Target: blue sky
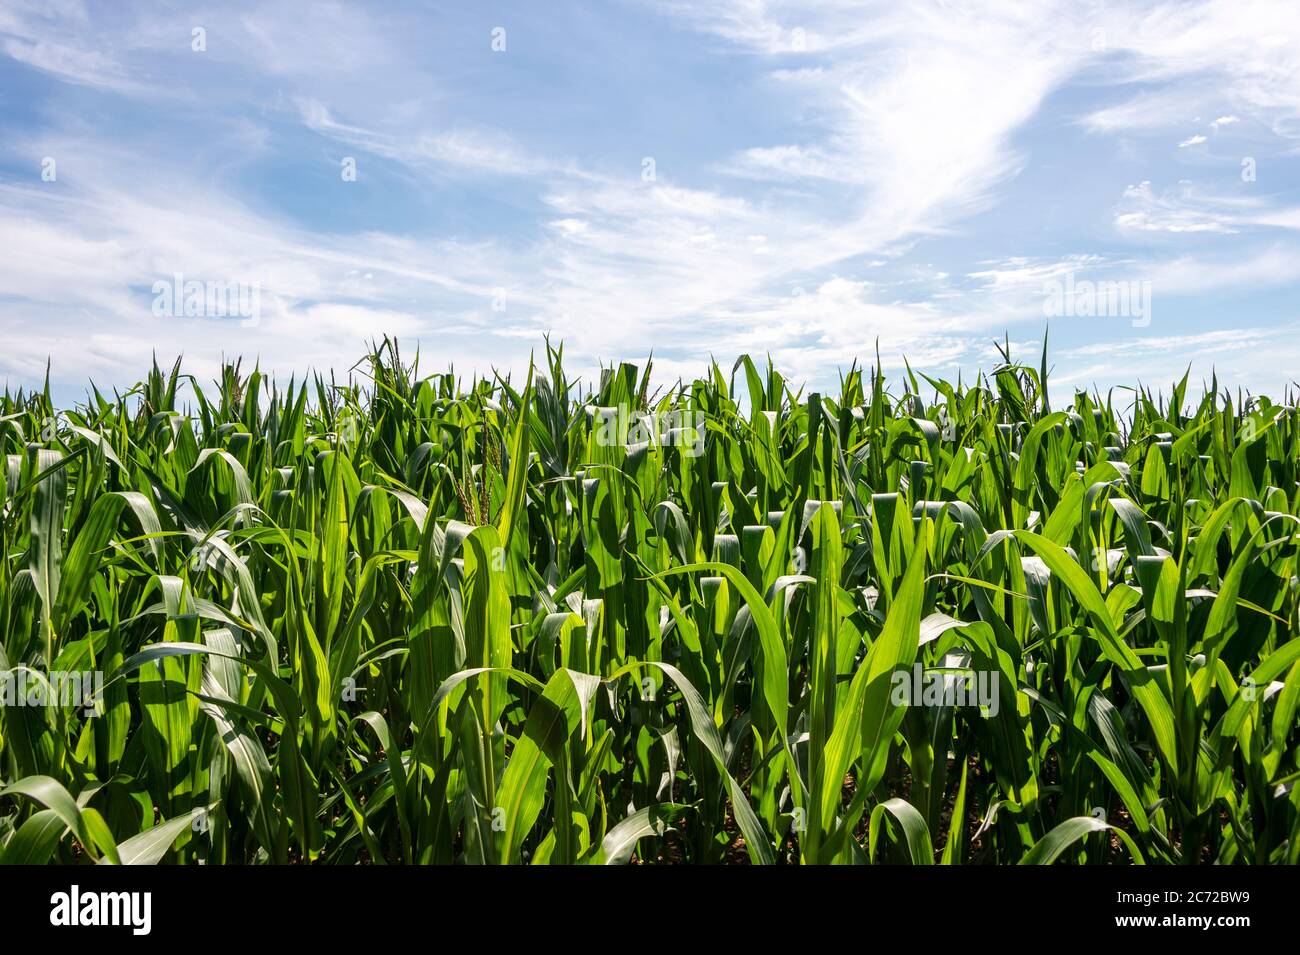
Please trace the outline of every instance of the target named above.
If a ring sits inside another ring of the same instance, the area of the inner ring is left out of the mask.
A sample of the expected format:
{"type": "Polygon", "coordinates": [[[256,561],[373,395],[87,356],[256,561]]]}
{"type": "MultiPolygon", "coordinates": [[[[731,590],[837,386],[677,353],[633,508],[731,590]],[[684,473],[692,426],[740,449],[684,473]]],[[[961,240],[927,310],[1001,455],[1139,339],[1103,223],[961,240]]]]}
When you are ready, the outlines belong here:
{"type": "Polygon", "coordinates": [[[236,354],[280,374],[351,366],[368,339],[388,333],[421,348],[427,370],[523,368],[548,331],[581,369],[654,351],[657,370],[669,376],[700,374],[710,355],[769,354],[794,376],[819,385],[879,345],[885,363],[949,376],[994,364],[993,340],[1010,336],[1015,354],[1033,361],[1049,324],[1056,388],[1168,383],[1184,372],[1274,394],[1300,373],[1300,12],[1293,2],[847,2],[529,2],[353,4],[3,2],[0,27],[0,384],[29,385],[43,378],[47,357],[61,392],[136,381],[154,352],[204,378],[236,354]],[[157,285],[177,277],[257,289],[257,319],[157,313],[157,285]],[[1057,290],[1107,282],[1123,298],[1053,309],[1057,290]]]}

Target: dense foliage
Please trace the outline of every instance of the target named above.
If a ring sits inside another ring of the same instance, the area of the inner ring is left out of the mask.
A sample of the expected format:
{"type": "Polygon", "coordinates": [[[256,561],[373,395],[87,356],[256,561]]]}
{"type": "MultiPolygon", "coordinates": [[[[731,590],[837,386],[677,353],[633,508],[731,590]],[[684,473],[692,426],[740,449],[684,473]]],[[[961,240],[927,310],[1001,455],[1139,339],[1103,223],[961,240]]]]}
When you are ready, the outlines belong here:
{"type": "Polygon", "coordinates": [[[587,389],[567,380],[556,349],[527,381],[424,376],[385,340],[343,385],[318,378],[285,388],[230,365],[214,388],[158,367],[134,390],[58,413],[45,392],[5,394],[0,409],[0,670],[10,691],[0,710],[0,861],[471,862],[1295,863],[1300,857],[1297,595],[1300,422],[1294,407],[1207,391],[1077,393],[1067,409],[1051,410],[1045,370],[1005,362],[973,385],[849,370],[834,396],[796,393],[776,370],[749,361],[652,393],[649,367],[613,366],[587,389]],[[85,699],[52,691],[66,673],[99,673],[85,699]]]}

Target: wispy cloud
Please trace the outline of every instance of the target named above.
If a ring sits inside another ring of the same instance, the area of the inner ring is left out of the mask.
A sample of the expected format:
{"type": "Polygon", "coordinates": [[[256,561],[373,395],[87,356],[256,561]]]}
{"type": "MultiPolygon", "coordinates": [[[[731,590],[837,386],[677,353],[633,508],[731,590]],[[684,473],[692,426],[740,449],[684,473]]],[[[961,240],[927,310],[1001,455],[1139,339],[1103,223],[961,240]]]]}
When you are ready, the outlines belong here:
{"type": "Polygon", "coordinates": [[[1190,182],[1185,181],[1157,196],[1149,180],[1125,189],[1124,200],[1115,216],[1115,225],[1122,230],[1156,233],[1202,233],[1235,234],[1251,228],[1271,228],[1294,229],[1300,226],[1300,208],[1276,206],[1263,197],[1208,195],[1197,191],[1190,182]]]}

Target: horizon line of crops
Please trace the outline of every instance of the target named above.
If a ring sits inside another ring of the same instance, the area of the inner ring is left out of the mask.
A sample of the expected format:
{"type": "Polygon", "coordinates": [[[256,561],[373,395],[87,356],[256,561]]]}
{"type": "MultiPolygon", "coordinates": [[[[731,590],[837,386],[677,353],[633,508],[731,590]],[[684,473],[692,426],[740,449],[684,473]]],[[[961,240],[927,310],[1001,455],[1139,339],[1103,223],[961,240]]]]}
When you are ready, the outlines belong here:
{"type": "Polygon", "coordinates": [[[45,390],[0,397],[0,688],[74,672],[100,675],[91,702],[0,693],[0,862],[386,863],[1292,863],[1300,862],[1300,639],[1296,639],[1300,424],[1291,396],[1234,398],[1214,381],[1190,401],[1186,376],[1164,396],[1138,387],[1127,408],[1081,390],[1059,411],[1048,400],[1046,346],[1038,368],[1004,360],[970,385],[906,373],[891,389],[876,367],[842,372],[837,394],[807,393],[747,356],[692,381],[652,391],[651,366],[613,365],[585,389],[566,377],[561,347],[518,380],[425,375],[385,338],[343,384],[318,377],[286,385],[226,363],[213,389],[157,363],[135,388],[60,411],[45,390]],[[898,674],[932,686],[991,688],[994,699],[898,698],[898,674]]]}

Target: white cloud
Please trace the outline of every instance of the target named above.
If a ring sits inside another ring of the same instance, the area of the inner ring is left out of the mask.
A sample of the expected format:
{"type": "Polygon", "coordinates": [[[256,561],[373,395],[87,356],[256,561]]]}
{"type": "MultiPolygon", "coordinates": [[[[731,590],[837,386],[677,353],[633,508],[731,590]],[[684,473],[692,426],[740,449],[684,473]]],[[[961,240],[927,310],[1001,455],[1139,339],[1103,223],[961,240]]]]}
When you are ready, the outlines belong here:
{"type": "MultiPolygon", "coordinates": [[[[284,9],[219,2],[208,10],[209,60],[184,59],[204,103],[248,104],[243,124],[208,116],[199,157],[179,156],[154,141],[117,141],[89,118],[54,122],[43,139],[5,144],[4,156],[60,155],[60,185],[0,185],[0,284],[13,301],[0,325],[19,345],[0,357],[0,374],[25,375],[49,354],[85,355],[88,368],[134,370],[155,341],[209,363],[223,351],[257,353],[286,367],[351,363],[362,338],[387,331],[425,338],[435,353],[501,362],[518,359],[552,330],[580,360],[659,350],[665,367],[744,349],[771,352],[799,373],[825,378],[833,364],[881,347],[887,362],[906,351],[933,367],[980,360],[987,334],[1042,319],[1042,286],[1065,273],[1151,276],[1165,293],[1275,286],[1300,279],[1300,260],[1269,230],[1300,228],[1300,212],[1267,197],[1134,186],[1101,214],[1127,242],[1156,249],[1147,254],[1096,252],[1096,235],[1070,233],[1045,255],[1032,227],[988,251],[970,244],[953,259],[863,279],[931,237],[956,235],[1008,193],[1041,146],[1044,104],[1081,76],[1093,95],[1121,98],[1080,120],[1109,144],[1120,134],[1159,128],[1162,153],[1176,135],[1248,121],[1286,136],[1300,117],[1300,27],[1282,2],[1077,4],[1059,0],[998,4],[734,0],[710,5],[673,3],[667,13],[726,62],[743,61],[753,100],[773,113],[701,143],[675,143],[681,163],[661,162],[656,182],[641,181],[639,145],[622,156],[595,137],[552,138],[525,122],[507,127],[489,111],[457,110],[456,75],[421,57],[412,11],[376,19],[359,6],[327,2],[305,17],[284,9]],[[484,179],[516,215],[480,240],[453,215],[432,235],[348,221],[309,229],[228,177],[210,175],[213,152],[234,167],[283,143],[268,130],[285,124],[327,154],[306,130],[398,172],[414,190],[484,179]],[[159,326],[140,288],[173,272],[254,280],[265,290],[265,321],[252,331],[199,320],[159,326]],[[1230,234],[1234,255],[1169,245],[1230,234]],[[489,308],[497,288],[508,289],[505,313],[489,308]]],[[[74,3],[48,16],[30,5],[7,5],[0,13],[0,52],[50,77],[122,95],[134,108],[173,94],[148,66],[188,54],[189,19],[173,12],[125,18],[113,28],[74,3]]],[[[1069,168],[1054,188],[1067,195],[1079,177],[1069,168]]],[[[1208,160],[1202,149],[1178,156],[1185,167],[1208,160]]],[[[1182,147],[1207,142],[1198,131],[1182,147]]]]}
{"type": "Polygon", "coordinates": [[[1101,14],[1109,53],[1105,67],[1111,82],[1141,84],[1148,89],[1124,103],[1093,112],[1085,121],[1094,129],[1112,131],[1162,128],[1192,119],[1204,110],[1207,103],[1234,107],[1223,119],[1232,120],[1239,114],[1253,115],[1272,125],[1276,134],[1300,139],[1300,86],[1295,80],[1300,73],[1300,19],[1291,0],[1209,0],[1195,3],[1107,4],[1101,14]]]}
{"type": "Polygon", "coordinates": [[[1213,330],[1183,335],[1122,336],[1076,348],[1058,350],[1054,357],[1058,371],[1050,378],[1053,393],[1100,385],[1103,390],[1112,382],[1122,381],[1159,388],[1189,375],[1189,400],[1194,401],[1217,373],[1219,387],[1238,385],[1256,394],[1267,394],[1279,401],[1288,387],[1296,388],[1295,368],[1300,360],[1300,329],[1293,317],[1286,324],[1273,327],[1255,326],[1213,330]]]}
{"type": "Polygon", "coordinates": [[[126,70],[112,58],[100,52],[48,41],[30,41],[19,38],[9,38],[0,43],[0,51],[18,62],[72,83],[124,92],[140,89],[139,85],[130,79],[126,70]]]}
{"type": "Polygon", "coordinates": [[[1085,271],[1100,264],[1102,260],[1097,256],[1075,255],[1057,261],[1043,262],[1033,262],[1023,257],[1017,257],[1002,263],[985,263],[993,267],[969,273],[967,277],[981,282],[986,289],[996,292],[1028,288],[1041,289],[1045,283],[1063,278],[1066,274],[1085,271]]]}
{"type": "Polygon", "coordinates": [[[1175,189],[1156,195],[1149,180],[1125,189],[1123,202],[1117,209],[1114,220],[1117,228],[1128,233],[1190,234],[1195,233],[1234,234],[1263,227],[1293,229],[1300,227],[1300,208],[1283,208],[1270,206],[1267,199],[1248,196],[1213,195],[1201,193],[1190,182],[1184,181],[1175,189]]]}
{"type": "Polygon", "coordinates": [[[412,133],[406,130],[386,133],[337,121],[323,103],[310,98],[299,99],[298,109],[304,125],[322,135],[389,159],[413,166],[432,164],[466,167],[474,172],[513,175],[535,175],[558,169],[556,165],[525,154],[505,135],[493,129],[459,128],[445,131],[412,133]]]}

